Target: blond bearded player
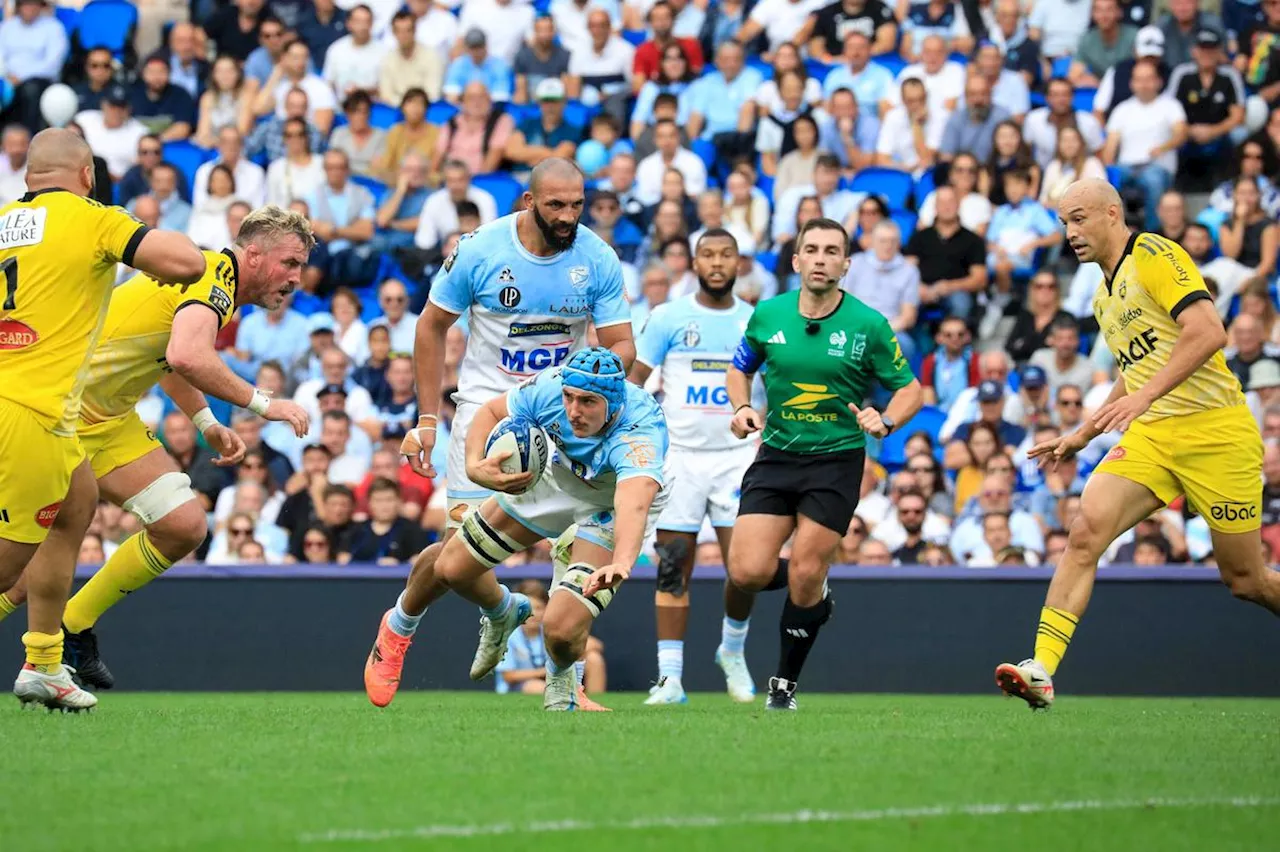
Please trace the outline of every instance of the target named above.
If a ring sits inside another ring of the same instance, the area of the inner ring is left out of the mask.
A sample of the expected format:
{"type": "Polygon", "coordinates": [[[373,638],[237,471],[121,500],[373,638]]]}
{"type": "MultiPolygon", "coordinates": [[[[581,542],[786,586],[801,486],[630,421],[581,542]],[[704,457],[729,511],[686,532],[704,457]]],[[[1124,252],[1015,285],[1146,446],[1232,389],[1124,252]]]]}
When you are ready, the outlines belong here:
{"type": "Polygon", "coordinates": [[[1033,447],[1029,454],[1051,465],[1080,451],[1098,434],[1119,429],[1126,434],[1090,477],[1064,553],[1054,573],[1040,620],[1033,659],[996,668],[997,683],[1006,693],[1024,699],[1033,709],[1050,707],[1054,699],[1053,677],[1090,599],[1099,556],[1120,535],[1182,493],[1208,523],[1221,576],[1234,595],[1280,613],[1280,574],[1267,569],[1261,555],[1260,521],[1262,441],[1237,380],[1228,369],[1221,351],[1227,336],[1200,273],[1181,246],[1151,233],[1130,234],[1125,224],[1121,199],[1110,183],[1084,179],[1070,186],[1058,207],[1071,245],[1081,263],[1098,262],[1105,275],[1093,298],[1094,314],[1122,373],[1105,404],[1074,433],[1033,447]]]}
{"type": "Polygon", "coordinates": [[[27,658],[13,689],[20,700],[63,710],[88,709],[97,699],[75,685],[62,663],[63,635],[60,626],[79,542],[91,519],[98,494],[76,433],[82,394],[88,382],[88,361],[100,334],[112,293],[118,262],[139,268],[168,281],[192,283],[204,273],[205,259],[191,241],[181,234],[150,229],[121,209],[103,206],[87,198],[94,185],[93,154],[81,138],[66,129],[49,129],[37,134],[30,144],[26,181],[29,192],[0,211],[0,593],[12,587],[53,528],[72,546],[57,563],[39,566],[30,573],[28,632],[22,636],[27,658]]]}
{"type": "MultiPolygon", "coordinates": [[[[235,245],[221,252],[205,251],[206,272],[194,285],[165,285],[145,275],[136,275],[115,291],[99,344],[90,358],[78,433],[103,497],[134,513],[145,528],[123,542],[102,567],[67,604],[65,613],[66,651],[64,658],[87,687],[109,689],[114,681],[98,652],[93,626],[107,610],[154,579],[201,544],[207,534],[206,514],[189,481],[134,411],[137,403],[158,381],[222,457],[215,463],[234,464],[244,455],[244,444],[233,431],[217,422],[206,404],[205,393],[250,409],[268,419],[288,422],[300,438],[309,427],[306,411],[289,400],[273,400],[235,375],[221,360],[214,349],[217,332],[227,324],[238,307],[252,304],[272,311],[297,285],[314,239],[305,216],[266,206],[244,218],[235,245]]],[[[75,555],[80,539],[61,540],[69,534],[55,529],[27,568],[31,574],[48,561],[75,555]]],[[[21,587],[4,595],[15,605],[23,600],[21,587]]]]}

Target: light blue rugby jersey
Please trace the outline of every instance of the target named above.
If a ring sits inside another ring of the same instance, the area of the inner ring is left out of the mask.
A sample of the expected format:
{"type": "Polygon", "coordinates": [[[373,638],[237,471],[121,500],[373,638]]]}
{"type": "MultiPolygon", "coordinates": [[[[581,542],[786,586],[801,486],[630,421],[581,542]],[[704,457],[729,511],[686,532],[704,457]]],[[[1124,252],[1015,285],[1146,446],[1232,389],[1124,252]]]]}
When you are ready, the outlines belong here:
{"type": "Polygon", "coordinates": [[[735,438],[728,427],[732,416],[726,385],[726,373],[753,311],[751,304],[735,298],[733,306],[725,310],[715,310],[698,303],[696,293],[655,307],[637,340],[637,360],[652,368],[662,370],[663,403],[672,445],[681,449],[696,450],[718,450],[735,448],[751,442],[735,438]]]}
{"type": "Polygon", "coordinates": [[[668,449],[667,429],[662,409],[649,393],[630,382],[625,383],[626,399],[622,413],[614,424],[598,435],[582,438],[574,435],[562,401],[562,370],[557,368],[545,372],[506,393],[509,415],[528,419],[546,430],[556,448],[548,469],[562,490],[593,505],[612,507],[616,483],[642,476],[653,479],[661,485],[665,482],[664,467],[668,449]]]}
{"type": "Polygon", "coordinates": [[[571,352],[582,349],[588,320],[601,327],[630,322],[630,310],[625,297],[620,263],[613,249],[585,226],[579,225],[574,244],[566,251],[546,259],[531,255],[520,242],[516,231],[517,213],[494,220],[462,238],[453,254],[445,262],[444,273],[433,285],[428,299],[444,310],[458,314],[470,309],[468,344],[459,372],[458,401],[481,404],[508,390],[526,378],[566,361],[571,352]]]}

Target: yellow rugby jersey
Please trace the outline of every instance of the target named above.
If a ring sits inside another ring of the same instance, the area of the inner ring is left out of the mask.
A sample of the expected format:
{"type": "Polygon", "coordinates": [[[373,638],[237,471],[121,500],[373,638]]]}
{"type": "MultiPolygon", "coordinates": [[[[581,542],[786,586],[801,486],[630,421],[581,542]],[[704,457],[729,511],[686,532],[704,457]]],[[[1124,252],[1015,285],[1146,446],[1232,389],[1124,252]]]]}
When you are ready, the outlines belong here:
{"type": "Polygon", "coordinates": [[[90,359],[80,418],[85,424],[95,424],[127,415],[135,405],[170,369],[165,359],[175,314],[189,304],[210,308],[218,317],[219,328],[225,327],[234,312],[239,265],[229,249],[222,252],[202,251],[206,261],[205,272],[198,282],[190,285],[163,285],[140,272],[117,288],[111,302],[101,338],[90,359]]]}
{"type": "MultiPolygon", "coordinates": [[[[1145,231],[1132,236],[1110,281],[1104,279],[1095,292],[1092,307],[1108,347],[1115,358],[1129,394],[1138,391],[1167,363],[1170,353],[1182,330],[1175,320],[1182,310],[1200,299],[1212,299],[1197,268],[1180,245],[1145,231]]],[[[1240,383],[1229,369],[1220,350],[1188,378],[1158,400],[1138,420],[1143,422],[1246,404],[1240,383]]]]}
{"type": "Polygon", "coordinates": [[[0,268],[4,300],[0,302],[0,396],[32,410],[42,424],[58,435],[74,435],[90,354],[99,336],[111,296],[118,263],[130,263],[148,228],[121,208],[108,207],[63,189],[47,189],[28,193],[15,202],[0,207],[0,268]]]}

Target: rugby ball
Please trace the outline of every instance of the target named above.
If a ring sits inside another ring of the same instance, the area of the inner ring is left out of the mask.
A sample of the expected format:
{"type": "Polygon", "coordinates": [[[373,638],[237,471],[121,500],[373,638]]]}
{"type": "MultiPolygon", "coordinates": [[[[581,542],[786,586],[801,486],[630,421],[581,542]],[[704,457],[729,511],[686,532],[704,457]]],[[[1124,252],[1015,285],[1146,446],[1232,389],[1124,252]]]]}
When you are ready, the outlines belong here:
{"type": "Polygon", "coordinates": [[[550,440],[544,429],[527,419],[508,417],[500,421],[491,432],[486,443],[486,457],[492,457],[508,452],[512,454],[500,463],[501,470],[507,474],[533,473],[533,481],[530,486],[537,483],[544,471],[550,458],[551,446],[550,440]]]}

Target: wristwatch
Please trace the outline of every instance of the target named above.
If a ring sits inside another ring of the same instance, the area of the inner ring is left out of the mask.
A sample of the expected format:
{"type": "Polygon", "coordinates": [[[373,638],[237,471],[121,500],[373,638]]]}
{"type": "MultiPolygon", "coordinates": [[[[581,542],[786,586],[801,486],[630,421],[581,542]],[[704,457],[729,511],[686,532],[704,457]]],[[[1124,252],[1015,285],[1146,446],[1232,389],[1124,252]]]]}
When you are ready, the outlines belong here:
{"type": "Polygon", "coordinates": [[[881,416],[882,422],[886,429],[886,436],[893,432],[897,424],[893,419],[883,414],[881,416]]]}

